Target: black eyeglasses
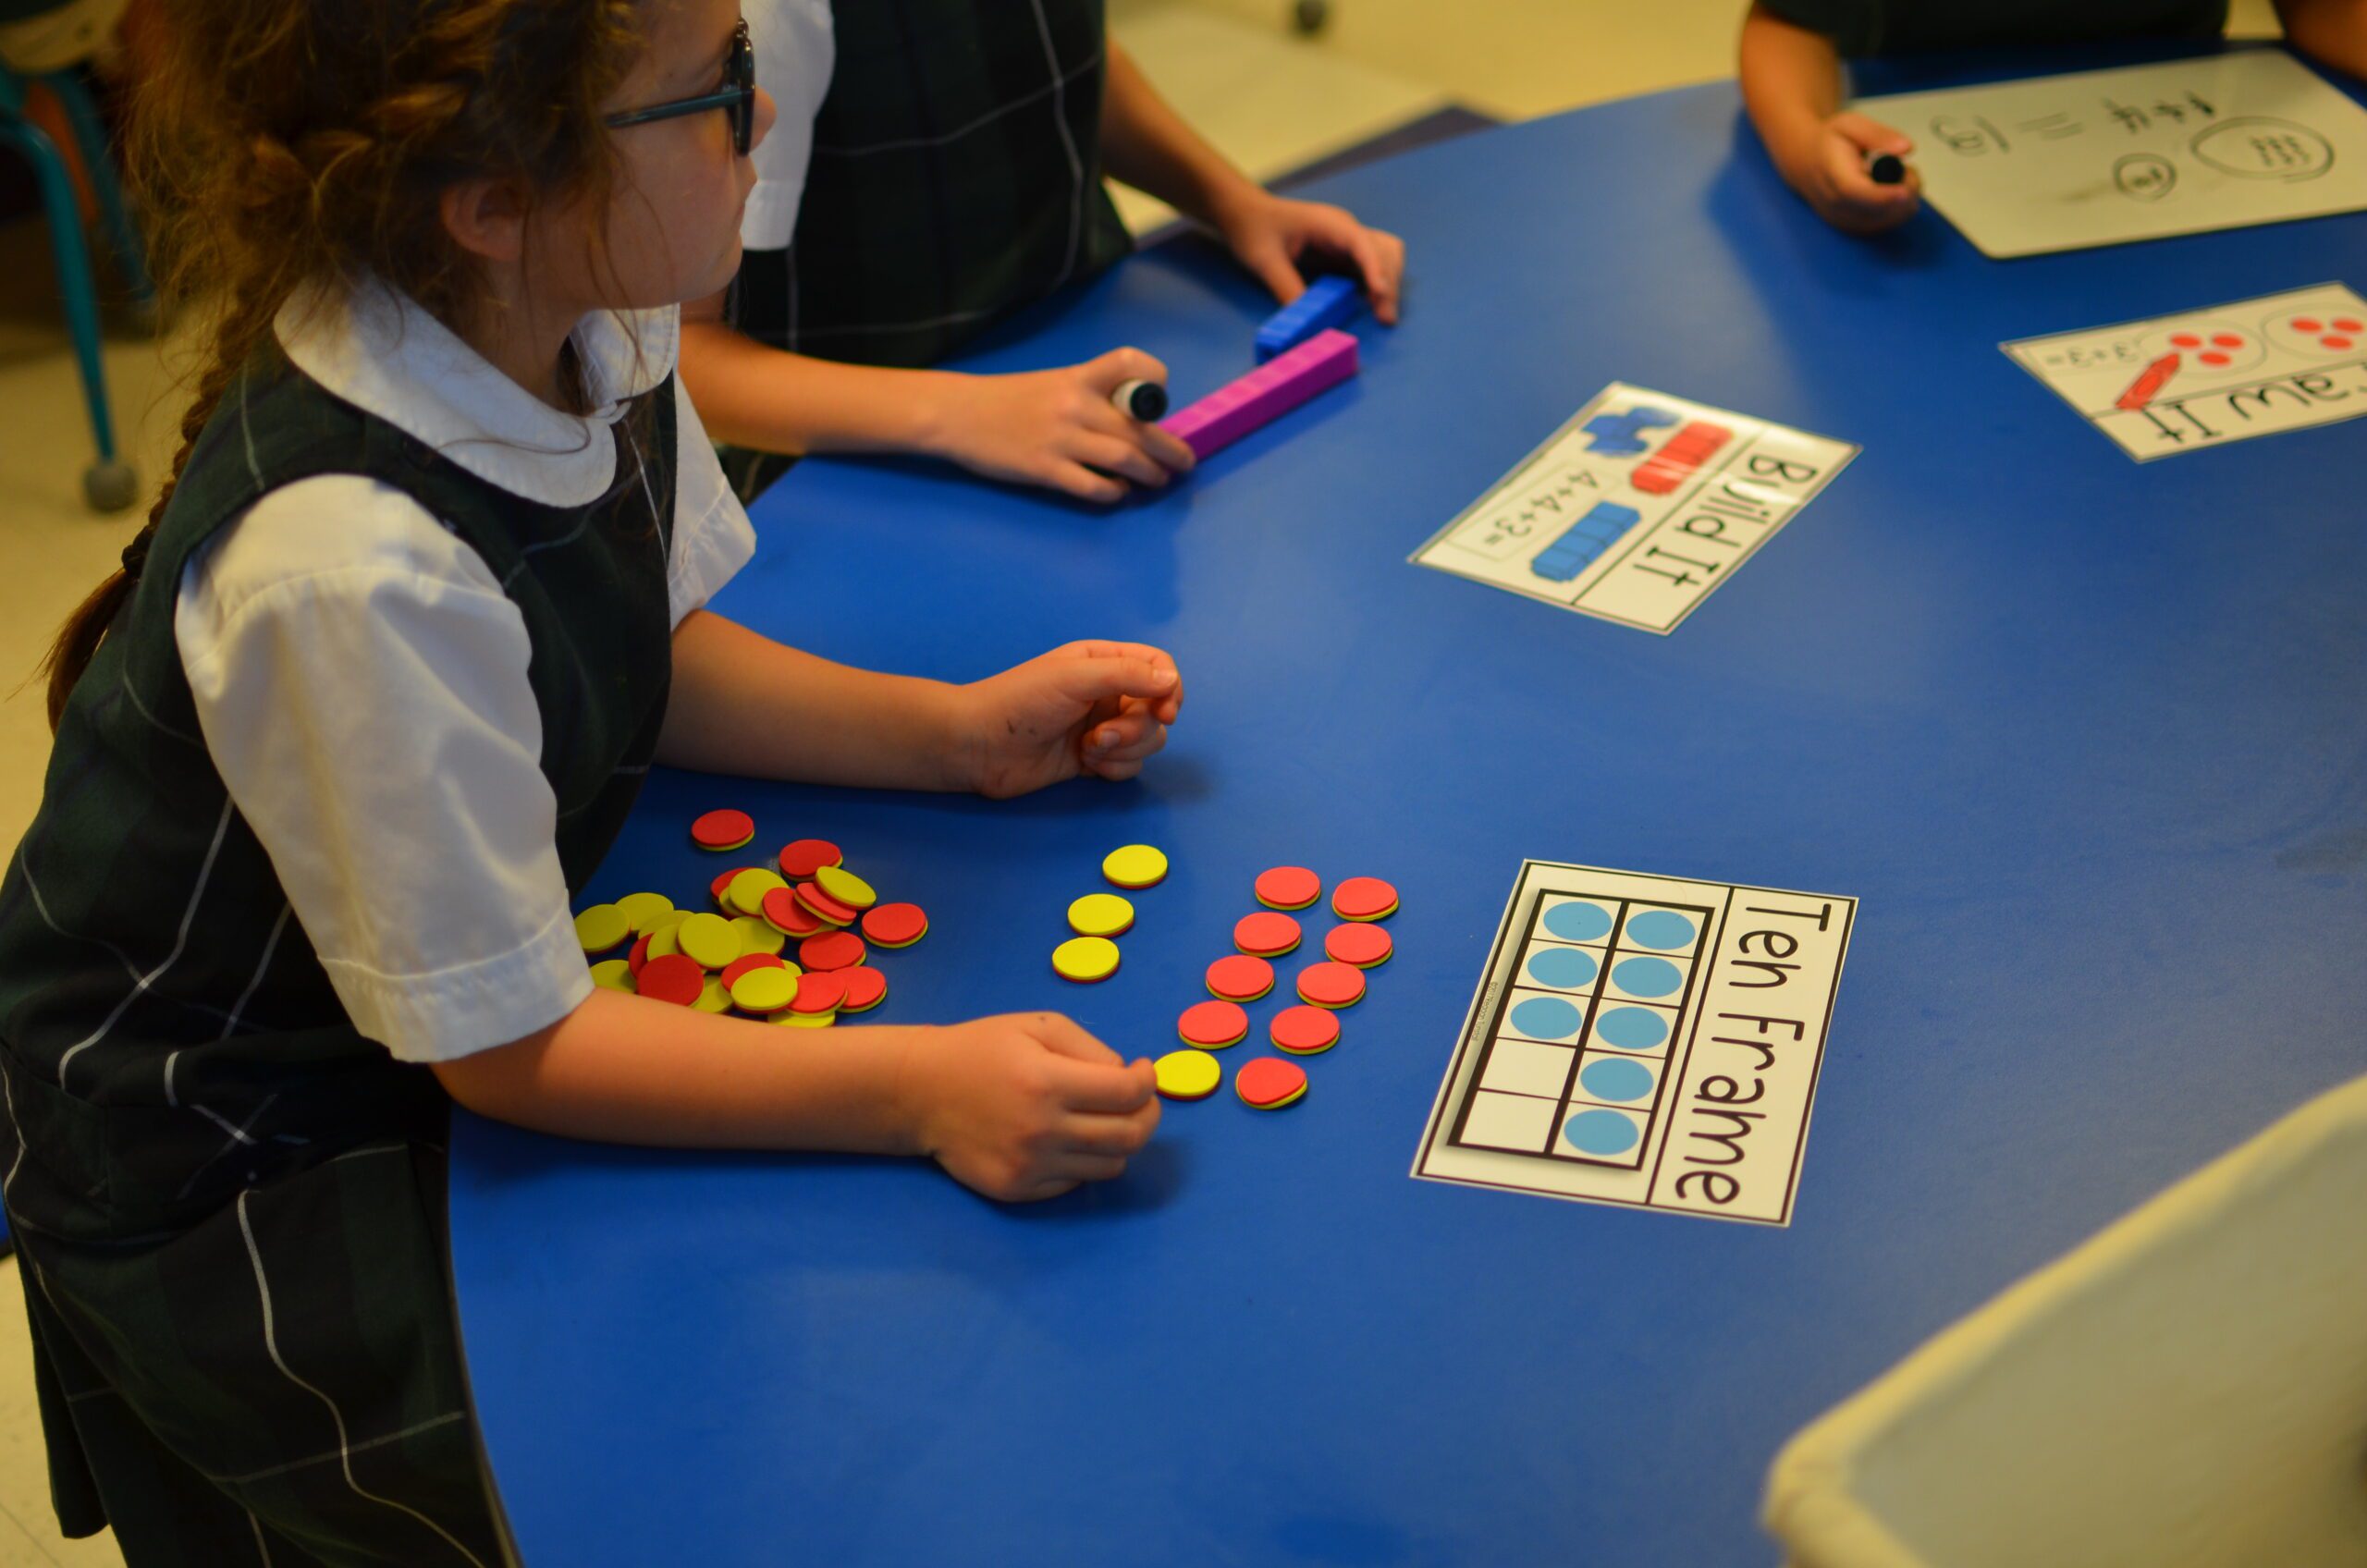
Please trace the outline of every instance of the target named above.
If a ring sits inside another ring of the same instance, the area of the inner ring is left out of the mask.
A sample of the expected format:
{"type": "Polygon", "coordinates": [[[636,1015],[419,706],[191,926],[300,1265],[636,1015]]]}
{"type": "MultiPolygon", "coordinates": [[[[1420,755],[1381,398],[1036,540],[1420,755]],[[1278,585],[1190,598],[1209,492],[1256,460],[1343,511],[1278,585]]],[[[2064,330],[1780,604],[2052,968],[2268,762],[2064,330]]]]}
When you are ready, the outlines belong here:
{"type": "Polygon", "coordinates": [[[720,107],[728,114],[737,153],[746,156],[752,145],[754,113],[755,70],[749,28],[743,19],[736,28],[724,66],[724,87],[717,91],[606,116],[605,125],[616,129],[697,114],[720,107]]]}

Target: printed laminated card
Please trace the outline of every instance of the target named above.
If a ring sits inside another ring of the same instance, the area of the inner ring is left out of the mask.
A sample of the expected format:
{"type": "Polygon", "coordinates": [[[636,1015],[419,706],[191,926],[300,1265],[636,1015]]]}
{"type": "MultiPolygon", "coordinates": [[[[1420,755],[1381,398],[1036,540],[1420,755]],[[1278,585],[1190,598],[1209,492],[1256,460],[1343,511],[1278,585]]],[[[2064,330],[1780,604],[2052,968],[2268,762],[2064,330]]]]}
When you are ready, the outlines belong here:
{"type": "Polygon", "coordinates": [[[2002,349],[2138,461],[2243,439],[2355,418],[2367,411],[2367,301],[2345,285],[2331,283],[2189,312],[2002,344],[2002,349]]]}
{"type": "Polygon", "coordinates": [[[1926,198],[1985,255],[2003,259],[2342,213],[2367,207],[2367,111],[2280,49],[2269,47],[2161,64],[1860,100],[1852,108],[1910,137],[1926,198]]]}
{"type": "Polygon", "coordinates": [[[1857,455],[1858,447],[1660,393],[1613,382],[1513,471],[1414,553],[1411,561],[1618,623],[1664,634],[1672,631],[1857,455]]]}
{"type": "Polygon", "coordinates": [[[1525,861],[1460,1040],[1437,1096],[1412,1172],[1415,1177],[1550,1196],[1788,1225],[1826,1038],[1857,904],[1856,899],[1525,861]]]}

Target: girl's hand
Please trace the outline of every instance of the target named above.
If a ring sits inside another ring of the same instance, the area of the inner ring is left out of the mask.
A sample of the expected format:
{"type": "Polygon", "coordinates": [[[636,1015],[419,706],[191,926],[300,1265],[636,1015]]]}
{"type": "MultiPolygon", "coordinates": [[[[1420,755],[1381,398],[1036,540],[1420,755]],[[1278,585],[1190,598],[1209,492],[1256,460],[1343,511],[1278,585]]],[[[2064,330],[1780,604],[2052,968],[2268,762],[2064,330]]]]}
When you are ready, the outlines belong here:
{"type": "Polygon", "coordinates": [[[1157,488],[1194,465],[1193,452],[1178,437],[1120,411],[1109,399],[1117,386],[1130,380],[1167,381],[1166,367],[1150,355],[1123,347],[1082,364],[1041,372],[996,375],[948,374],[939,378],[925,448],[987,477],[1047,486],[1087,501],[1116,502],[1127,493],[1129,483],[1157,488]]]}
{"type": "Polygon", "coordinates": [[[917,1033],[899,1070],[897,1092],[907,1110],[919,1148],[963,1183],[988,1197],[1014,1203],[1057,1196],[1087,1181],[1110,1180],[1123,1173],[1126,1158],[1147,1145],[1159,1120],[1154,1069],[1147,1058],[1129,1063],[1067,1018],[1049,1013],[1008,1014],[917,1033]]]}
{"type": "Polygon", "coordinates": [[[1786,179],[1829,224],[1847,233],[1870,234],[1894,227],[1910,217],[1919,207],[1919,174],[1909,165],[1904,183],[1884,186],[1874,181],[1864,166],[1869,153],[1887,152],[1904,158],[1913,151],[1913,142],[1902,133],[1861,115],[1845,112],[1827,118],[1796,156],[1783,169],[1786,179]]]}
{"type": "Polygon", "coordinates": [[[1181,677],[1170,655],[1155,647],[1131,643],[1084,641],[1069,643],[990,678],[955,689],[953,765],[956,778],[981,794],[999,799],[1023,794],[1085,773],[1113,780],[1134,778],[1148,757],[1162,748],[1184,698],[1181,677]]]}
{"type": "Polygon", "coordinates": [[[1341,207],[1286,199],[1257,188],[1239,205],[1218,214],[1218,228],[1240,263],[1268,287],[1282,304],[1294,300],[1306,288],[1298,263],[1305,258],[1349,264],[1359,278],[1374,315],[1384,325],[1396,325],[1404,260],[1404,244],[1394,235],[1366,226],[1341,207]]]}

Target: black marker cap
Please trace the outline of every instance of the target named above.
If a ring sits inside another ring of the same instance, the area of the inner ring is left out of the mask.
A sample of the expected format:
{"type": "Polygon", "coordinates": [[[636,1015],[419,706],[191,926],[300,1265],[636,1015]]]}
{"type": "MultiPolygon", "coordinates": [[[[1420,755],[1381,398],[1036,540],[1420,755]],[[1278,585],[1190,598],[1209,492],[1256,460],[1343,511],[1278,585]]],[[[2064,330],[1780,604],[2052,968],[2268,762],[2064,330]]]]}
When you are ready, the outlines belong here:
{"type": "Polygon", "coordinates": [[[1121,411],[1138,421],[1146,423],[1158,420],[1166,414],[1170,406],[1166,388],[1159,383],[1137,379],[1121,384],[1111,394],[1111,401],[1121,411]]]}
{"type": "Polygon", "coordinates": [[[1906,176],[1906,165],[1897,154],[1886,152],[1879,152],[1869,155],[1866,165],[1869,176],[1876,184],[1895,185],[1903,183],[1906,176]]]}

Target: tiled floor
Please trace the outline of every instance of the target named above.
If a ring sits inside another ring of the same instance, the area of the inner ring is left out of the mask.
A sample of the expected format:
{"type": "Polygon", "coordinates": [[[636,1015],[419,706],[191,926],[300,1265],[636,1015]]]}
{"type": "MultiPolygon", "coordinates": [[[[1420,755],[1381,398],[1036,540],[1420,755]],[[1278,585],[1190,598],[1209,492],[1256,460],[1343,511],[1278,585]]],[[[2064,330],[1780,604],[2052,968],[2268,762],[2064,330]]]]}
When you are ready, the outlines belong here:
{"type": "MultiPolygon", "coordinates": [[[[1648,6],[1586,0],[1331,0],[1331,23],[1318,39],[1297,38],[1285,24],[1292,0],[1110,0],[1115,31],[1173,104],[1239,164],[1264,177],[1298,165],[1451,101],[1507,118],[1729,75],[1739,0],[1661,0],[1648,6]]],[[[61,617],[113,564],[139,513],[97,518],[81,507],[78,477],[90,454],[72,360],[56,321],[43,232],[37,224],[0,225],[0,843],[12,847],[37,805],[47,739],[37,684],[20,685],[61,617]]],[[[109,1537],[68,1543],[55,1534],[32,1398],[29,1350],[13,1262],[0,1266],[0,1568],[76,1568],[120,1562],[109,1537]]],[[[110,345],[106,369],[124,446],[152,485],[170,456],[178,411],[156,345],[132,336],[110,345]]],[[[2237,0],[2237,31],[2274,32],[2268,0],[2237,0]]],[[[1125,195],[1127,221],[1147,229],[1166,216],[1158,203],[1125,195]]]]}
{"type": "Polygon", "coordinates": [[[59,1536],[50,1505],[47,1472],[31,1370],[30,1328],[21,1304],[16,1262],[12,1260],[0,1268],[0,1291],[7,1298],[0,1305],[0,1564],[17,1568],[117,1568],[123,1561],[109,1534],[71,1542],[59,1536]]]}

